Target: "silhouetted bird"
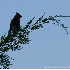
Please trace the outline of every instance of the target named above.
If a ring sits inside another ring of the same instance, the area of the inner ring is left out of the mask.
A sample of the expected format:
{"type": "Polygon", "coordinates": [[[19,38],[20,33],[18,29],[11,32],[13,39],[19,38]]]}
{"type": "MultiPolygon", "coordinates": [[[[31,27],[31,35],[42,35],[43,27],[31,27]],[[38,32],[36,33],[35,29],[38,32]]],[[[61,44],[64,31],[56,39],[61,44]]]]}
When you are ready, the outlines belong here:
{"type": "Polygon", "coordinates": [[[22,16],[18,13],[16,11],[16,14],[12,20],[11,19],[10,28],[8,34],[14,33],[12,34],[14,34],[18,32],[20,28],[20,19],[22,16]]]}

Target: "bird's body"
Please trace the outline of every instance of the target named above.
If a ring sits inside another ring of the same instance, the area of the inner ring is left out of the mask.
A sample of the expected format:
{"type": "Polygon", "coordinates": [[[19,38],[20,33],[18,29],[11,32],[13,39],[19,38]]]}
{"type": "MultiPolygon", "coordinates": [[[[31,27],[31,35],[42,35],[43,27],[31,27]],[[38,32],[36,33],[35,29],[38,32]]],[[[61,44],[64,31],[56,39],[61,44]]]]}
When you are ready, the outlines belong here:
{"type": "Polygon", "coordinates": [[[16,11],[16,14],[12,20],[11,21],[10,25],[9,34],[13,33],[14,34],[18,32],[20,28],[20,19],[22,16],[18,13],[16,11]]]}

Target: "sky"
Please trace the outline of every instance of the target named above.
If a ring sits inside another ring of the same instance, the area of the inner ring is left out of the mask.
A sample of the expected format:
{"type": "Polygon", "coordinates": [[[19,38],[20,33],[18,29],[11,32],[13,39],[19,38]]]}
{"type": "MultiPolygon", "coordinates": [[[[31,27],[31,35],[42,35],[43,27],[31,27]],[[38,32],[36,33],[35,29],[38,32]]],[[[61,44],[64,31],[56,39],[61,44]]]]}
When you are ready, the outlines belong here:
{"type": "MultiPolygon", "coordinates": [[[[68,27],[68,32],[69,34],[67,35],[65,30],[61,27],[56,25],[48,24],[45,25],[44,28],[42,28],[38,30],[36,30],[30,33],[29,38],[31,40],[29,44],[23,45],[22,44],[23,48],[24,49],[13,51],[10,50],[7,54],[15,60],[11,60],[12,66],[9,67],[12,69],[31,69],[29,68],[38,69],[42,69],[50,67],[61,67],[65,68],[66,67],[70,67],[70,18],[57,18],[61,20],[60,22],[66,26],[68,27]]],[[[10,27],[10,24],[11,20],[14,16],[16,13],[16,12],[20,13],[23,17],[21,19],[21,26],[25,27],[25,26],[27,23],[28,22],[34,17],[36,18],[34,19],[33,23],[40,17],[45,13],[45,14],[44,18],[48,18],[49,16],[62,15],[67,16],[65,15],[70,16],[70,0],[0,0],[0,24],[1,22],[0,27],[0,36],[4,35],[6,32],[7,34],[10,27]]]]}

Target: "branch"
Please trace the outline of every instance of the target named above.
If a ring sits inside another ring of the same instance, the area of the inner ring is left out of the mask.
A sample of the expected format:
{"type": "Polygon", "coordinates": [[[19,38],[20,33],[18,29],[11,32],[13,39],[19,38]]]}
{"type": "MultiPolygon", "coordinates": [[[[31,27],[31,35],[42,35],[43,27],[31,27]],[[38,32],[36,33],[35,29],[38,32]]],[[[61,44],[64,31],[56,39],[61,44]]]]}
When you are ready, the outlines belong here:
{"type": "MultiPolygon", "coordinates": [[[[57,15],[53,17],[51,16],[47,17],[49,18],[44,18],[45,12],[44,15],[39,18],[33,25],[32,22],[35,18],[35,17],[28,22],[25,26],[26,27],[22,27],[21,25],[20,30],[20,31],[14,35],[12,34],[8,35],[7,37],[6,34],[3,36],[1,36],[0,50],[0,65],[4,67],[2,68],[10,68],[8,67],[12,64],[10,64],[10,59],[13,59],[11,58],[6,54],[4,53],[7,52],[10,50],[12,50],[13,51],[22,49],[23,47],[20,46],[20,44],[30,44],[28,43],[32,40],[29,40],[29,36],[30,32],[34,31],[32,30],[36,30],[44,27],[42,26],[45,24],[49,24],[51,20],[53,22],[55,22],[51,24],[62,26],[61,27],[63,28],[64,28],[64,29],[68,35],[68,33],[67,28],[69,27],[65,27],[65,25],[60,23],[60,20],[55,19],[58,17],[59,17],[61,16],[57,16],[57,15]]],[[[63,15],[62,17],[64,17],[63,15]]],[[[65,17],[67,17],[66,15],[65,17]]]]}

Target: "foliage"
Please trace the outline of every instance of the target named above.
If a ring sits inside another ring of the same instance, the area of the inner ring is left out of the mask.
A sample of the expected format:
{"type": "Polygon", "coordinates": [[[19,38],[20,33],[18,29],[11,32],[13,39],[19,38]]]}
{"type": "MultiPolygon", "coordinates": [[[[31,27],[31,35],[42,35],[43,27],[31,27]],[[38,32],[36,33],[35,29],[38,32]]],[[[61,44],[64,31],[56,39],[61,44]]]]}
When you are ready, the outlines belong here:
{"type": "MultiPolygon", "coordinates": [[[[61,17],[62,16],[63,18],[62,14],[61,16],[57,16],[57,15],[53,17],[51,16],[47,17],[49,18],[44,18],[45,12],[44,15],[39,18],[33,25],[32,22],[35,18],[35,17],[28,22],[25,26],[26,27],[22,27],[21,25],[20,30],[20,31],[14,35],[12,34],[11,34],[7,36],[6,37],[6,33],[4,36],[1,36],[0,51],[0,65],[3,66],[4,69],[8,69],[10,65],[13,65],[10,63],[10,59],[12,59],[11,57],[6,54],[4,54],[10,50],[14,51],[22,49],[23,47],[20,46],[20,44],[30,44],[28,43],[32,40],[29,40],[29,37],[28,37],[31,31],[32,32],[34,30],[36,30],[44,27],[42,26],[45,24],[47,24],[51,22],[49,21],[55,22],[51,24],[62,26],[61,27],[65,29],[66,33],[68,34],[67,28],[69,27],[65,27],[63,23],[62,25],[60,22],[61,21],[56,19],[57,17],[61,17]],[[32,24],[32,25],[31,26],[31,24],[32,24]]],[[[63,16],[66,17],[70,17],[68,16],[63,16]]],[[[13,59],[13,60],[14,60],[15,59],[13,59]]]]}

